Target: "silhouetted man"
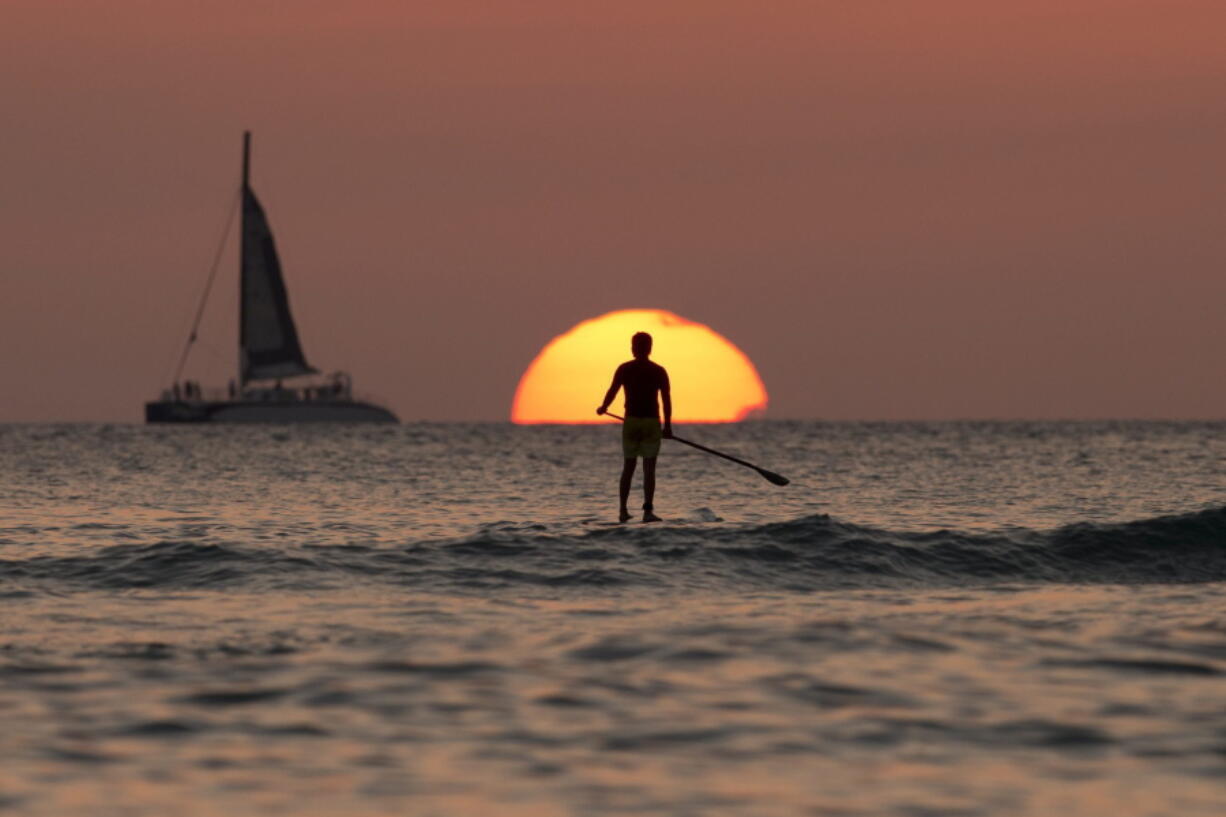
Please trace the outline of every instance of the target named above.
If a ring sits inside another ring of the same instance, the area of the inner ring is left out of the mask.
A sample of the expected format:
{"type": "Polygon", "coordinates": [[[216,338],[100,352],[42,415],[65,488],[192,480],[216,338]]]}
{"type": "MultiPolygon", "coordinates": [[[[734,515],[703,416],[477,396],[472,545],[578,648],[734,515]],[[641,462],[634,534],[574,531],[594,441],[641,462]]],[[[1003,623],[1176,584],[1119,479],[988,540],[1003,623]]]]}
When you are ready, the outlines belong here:
{"type": "Polygon", "coordinates": [[[652,337],[644,332],[638,332],[632,338],[631,345],[634,359],[621,364],[616,370],[611,384],[596,414],[603,415],[621,387],[625,389],[625,418],[622,431],[624,465],[620,481],[620,505],[619,522],[630,520],[627,504],[637,459],[642,456],[644,463],[644,488],[643,522],[661,521],[653,512],[656,462],[662,438],[672,438],[671,421],[672,410],[670,386],[667,370],[648,359],[652,349],[652,337]],[[659,401],[663,402],[664,420],[661,429],[659,401]]]}

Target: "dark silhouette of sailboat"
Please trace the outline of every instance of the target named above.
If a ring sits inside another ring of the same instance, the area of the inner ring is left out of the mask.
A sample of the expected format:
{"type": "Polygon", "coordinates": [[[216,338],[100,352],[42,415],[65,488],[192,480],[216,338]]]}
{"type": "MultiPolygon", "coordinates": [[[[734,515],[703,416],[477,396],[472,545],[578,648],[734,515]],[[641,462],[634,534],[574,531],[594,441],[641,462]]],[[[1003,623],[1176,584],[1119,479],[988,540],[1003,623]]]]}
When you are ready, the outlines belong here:
{"type": "MultiPolygon", "coordinates": [[[[274,239],[266,215],[249,182],[250,154],[250,132],[244,132],[241,199],[239,375],[226,389],[207,390],[190,381],[179,384],[177,372],[172,387],[163,391],[161,399],[145,403],[145,422],[397,422],[397,418],[386,408],[354,398],[349,376],[341,371],[323,377],[305,359],[291,311],[274,239]],[[295,379],[287,386],[285,379],[295,379]]],[[[195,339],[197,326],[193,327],[180,367],[195,339]]]]}

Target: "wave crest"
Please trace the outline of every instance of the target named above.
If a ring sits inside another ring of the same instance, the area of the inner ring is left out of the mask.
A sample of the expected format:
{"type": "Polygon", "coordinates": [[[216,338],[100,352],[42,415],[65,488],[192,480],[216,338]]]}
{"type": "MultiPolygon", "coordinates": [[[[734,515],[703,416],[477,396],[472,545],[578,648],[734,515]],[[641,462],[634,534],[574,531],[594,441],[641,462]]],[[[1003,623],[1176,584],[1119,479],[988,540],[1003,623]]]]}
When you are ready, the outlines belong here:
{"type": "Polygon", "coordinates": [[[114,545],[71,556],[0,560],[0,586],[58,585],[81,589],[308,587],[327,589],[338,579],[386,582],[429,591],[465,593],[515,588],[583,592],[622,592],[628,587],[770,588],[787,591],[904,586],[940,586],[1009,583],[1180,583],[1226,581],[1226,507],[1120,523],[1079,523],[1047,531],[1019,529],[985,534],[955,531],[897,532],[859,526],[820,514],[749,527],[717,524],[622,526],[552,532],[546,525],[492,524],[465,538],[414,542],[392,548],[344,545],[299,547],[177,541],[114,545]]]}

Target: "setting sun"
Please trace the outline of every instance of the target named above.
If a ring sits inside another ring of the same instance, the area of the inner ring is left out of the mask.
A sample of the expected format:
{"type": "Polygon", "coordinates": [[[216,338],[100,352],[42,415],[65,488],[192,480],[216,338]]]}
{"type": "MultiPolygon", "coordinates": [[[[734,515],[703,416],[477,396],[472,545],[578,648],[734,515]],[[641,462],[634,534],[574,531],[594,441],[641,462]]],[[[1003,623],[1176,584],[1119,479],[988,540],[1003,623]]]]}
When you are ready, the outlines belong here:
{"type": "MultiPolygon", "coordinates": [[[[594,413],[617,365],[631,358],[630,337],[639,330],[652,334],[654,341],[652,359],[667,368],[671,379],[675,422],[735,422],[766,409],[767,393],[752,362],[735,345],[705,325],[696,323],[664,310],[640,309],[611,312],[582,322],[550,341],[535,358],[519,381],[510,416],[515,423],[583,423],[606,422],[594,413]]],[[[622,394],[610,408],[620,414],[622,394]]]]}

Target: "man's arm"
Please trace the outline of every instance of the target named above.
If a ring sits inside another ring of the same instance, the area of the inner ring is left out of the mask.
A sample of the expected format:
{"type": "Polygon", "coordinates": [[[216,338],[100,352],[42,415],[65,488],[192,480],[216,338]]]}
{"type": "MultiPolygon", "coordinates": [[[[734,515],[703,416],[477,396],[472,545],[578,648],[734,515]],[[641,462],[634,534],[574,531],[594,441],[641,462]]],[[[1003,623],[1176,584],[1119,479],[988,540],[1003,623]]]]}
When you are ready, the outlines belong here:
{"type": "Polygon", "coordinates": [[[615,371],[611,385],[607,391],[601,404],[596,411],[597,415],[604,415],[608,407],[615,397],[618,390],[622,385],[623,367],[619,366],[615,371]]]}
{"type": "Polygon", "coordinates": [[[662,433],[665,438],[672,438],[671,420],[672,414],[671,389],[669,378],[666,370],[662,369],[662,379],[660,391],[664,420],[662,433]]]}

